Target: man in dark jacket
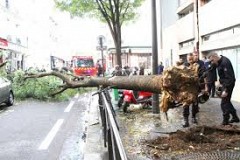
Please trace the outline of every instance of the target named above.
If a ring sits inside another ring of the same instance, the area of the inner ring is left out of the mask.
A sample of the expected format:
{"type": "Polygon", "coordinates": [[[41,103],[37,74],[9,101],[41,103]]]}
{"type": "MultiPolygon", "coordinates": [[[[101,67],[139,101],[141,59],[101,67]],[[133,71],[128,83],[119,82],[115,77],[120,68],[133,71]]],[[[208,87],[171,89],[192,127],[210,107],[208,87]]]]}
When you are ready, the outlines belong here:
{"type": "Polygon", "coordinates": [[[218,74],[219,76],[219,81],[223,88],[221,96],[222,100],[221,101],[221,107],[223,115],[223,120],[222,125],[227,125],[230,123],[239,122],[239,118],[237,115],[236,109],[234,107],[231,102],[232,91],[233,91],[235,84],[236,79],[235,78],[235,74],[230,60],[226,57],[221,55],[220,57],[217,53],[214,52],[209,54],[209,59],[211,62],[212,63],[217,65],[218,74]],[[230,116],[231,114],[232,118],[229,122],[230,116]]]}
{"type": "MultiPolygon", "coordinates": [[[[198,76],[199,78],[202,77],[205,71],[204,61],[199,60],[198,53],[191,53],[187,55],[187,63],[185,63],[185,66],[191,68],[191,66],[195,63],[197,63],[199,65],[198,72],[198,76]]],[[[184,122],[183,127],[189,127],[189,118],[190,112],[189,114],[190,107],[189,105],[185,105],[184,107],[183,105],[183,114],[184,122]]],[[[197,120],[196,116],[199,111],[198,101],[196,98],[196,100],[192,105],[192,123],[196,124],[198,123],[197,120]]],[[[202,86],[206,87],[203,89],[207,90],[207,84],[206,86],[203,80],[204,85],[202,86]]],[[[202,89],[199,85],[199,93],[202,89]]]]}
{"type": "Polygon", "coordinates": [[[164,69],[164,67],[161,61],[159,65],[158,64],[157,72],[160,76],[161,75],[164,69]]]}
{"type": "Polygon", "coordinates": [[[216,96],[215,95],[216,86],[215,83],[217,80],[216,66],[215,64],[211,64],[211,63],[212,62],[208,61],[203,62],[205,63],[206,70],[208,70],[207,75],[208,92],[211,96],[212,97],[216,96]]]}

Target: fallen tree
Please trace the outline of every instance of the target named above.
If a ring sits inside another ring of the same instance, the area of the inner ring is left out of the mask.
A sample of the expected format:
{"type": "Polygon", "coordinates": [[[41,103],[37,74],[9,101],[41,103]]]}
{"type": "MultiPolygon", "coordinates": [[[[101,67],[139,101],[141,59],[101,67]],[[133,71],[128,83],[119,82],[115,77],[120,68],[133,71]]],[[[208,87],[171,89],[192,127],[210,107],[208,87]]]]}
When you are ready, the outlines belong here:
{"type": "Polygon", "coordinates": [[[34,78],[39,78],[47,76],[55,76],[59,78],[63,81],[63,85],[59,86],[60,89],[52,94],[53,95],[59,94],[69,88],[90,87],[96,87],[100,86],[105,87],[111,87],[121,89],[137,90],[153,92],[154,93],[161,93],[161,100],[160,107],[163,112],[167,112],[173,101],[176,101],[182,104],[189,104],[193,103],[198,95],[198,78],[197,73],[198,65],[196,64],[189,67],[185,67],[182,65],[172,67],[165,70],[162,75],[135,76],[125,76],[103,77],[77,77],[70,74],[63,73],[56,71],[51,71],[51,72],[35,74],[29,73],[25,76],[25,79],[34,78]]]}
{"type": "MultiPolygon", "coordinates": [[[[182,65],[172,67],[165,70],[162,75],[135,76],[125,76],[103,77],[78,77],[73,75],[66,72],[55,71],[39,73],[26,73],[25,79],[35,78],[39,78],[47,76],[54,76],[59,78],[64,82],[59,86],[59,90],[52,93],[53,96],[62,92],[70,88],[91,87],[100,87],[98,86],[107,87],[111,87],[121,89],[137,90],[153,92],[154,93],[161,93],[161,100],[160,107],[163,112],[167,112],[173,102],[176,101],[184,105],[193,103],[196,99],[198,95],[199,80],[198,77],[198,64],[193,64],[192,66],[186,67],[182,65]]],[[[0,64],[0,68],[4,66],[6,62],[0,64]]]]}

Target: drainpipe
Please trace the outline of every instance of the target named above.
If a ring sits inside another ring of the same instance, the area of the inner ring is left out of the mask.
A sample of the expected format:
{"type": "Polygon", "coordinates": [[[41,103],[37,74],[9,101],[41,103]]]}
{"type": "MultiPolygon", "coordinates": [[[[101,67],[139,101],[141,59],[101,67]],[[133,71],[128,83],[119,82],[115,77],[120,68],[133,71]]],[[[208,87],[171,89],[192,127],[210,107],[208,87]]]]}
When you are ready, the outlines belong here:
{"type": "Polygon", "coordinates": [[[199,14],[198,7],[198,0],[195,0],[194,3],[194,28],[195,36],[194,34],[195,38],[195,41],[194,46],[195,52],[196,50],[199,55],[200,60],[202,57],[200,53],[200,49],[199,45],[200,47],[200,41],[199,43],[200,38],[199,29],[199,19],[198,19],[199,17],[198,12],[199,14]]]}

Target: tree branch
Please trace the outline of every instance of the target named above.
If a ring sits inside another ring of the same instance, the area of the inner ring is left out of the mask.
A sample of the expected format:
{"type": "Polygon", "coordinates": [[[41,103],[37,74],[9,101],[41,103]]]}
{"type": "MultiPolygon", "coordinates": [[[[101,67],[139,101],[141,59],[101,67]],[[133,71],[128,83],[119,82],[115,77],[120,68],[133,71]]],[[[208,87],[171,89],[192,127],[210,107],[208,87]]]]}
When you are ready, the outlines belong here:
{"type": "MultiPolygon", "coordinates": [[[[126,5],[125,9],[123,13],[121,9],[120,12],[120,16],[122,12],[122,21],[120,23],[121,27],[124,21],[125,16],[129,8],[130,4],[129,0],[128,2],[126,2],[124,3],[127,3],[127,7],[126,5]]],[[[125,5],[123,4],[124,2],[121,4],[125,5]]],[[[121,8],[123,8],[122,6],[121,8]]]]}
{"type": "Polygon", "coordinates": [[[6,65],[7,61],[4,62],[0,64],[0,68],[6,65]]]}
{"type": "Polygon", "coordinates": [[[52,93],[51,96],[54,96],[63,92],[69,88],[64,87],[64,89],[63,87],[60,91],[52,93]]]}
{"type": "Polygon", "coordinates": [[[114,34],[113,25],[114,27],[113,22],[114,22],[112,17],[109,15],[107,13],[106,9],[105,9],[103,4],[98,0],[96,0],[96,2],[98,6],[101,13],[105,19],[109,27],[111,34],[114,35],[114,34]]]}

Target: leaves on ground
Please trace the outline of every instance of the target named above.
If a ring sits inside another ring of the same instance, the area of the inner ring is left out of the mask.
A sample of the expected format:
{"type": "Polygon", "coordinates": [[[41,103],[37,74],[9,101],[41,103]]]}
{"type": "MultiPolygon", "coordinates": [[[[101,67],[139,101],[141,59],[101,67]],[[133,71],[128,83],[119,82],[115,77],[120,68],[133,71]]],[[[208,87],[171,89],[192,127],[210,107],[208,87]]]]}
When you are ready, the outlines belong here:
{"type": "Polygon", "coordinates": [[[159,115],[154,114],[149,110],[137,110],[127,114],[122,113],[118,112],[118,118],[120,126],[120,133],[123,138],[123,143],[127,151],[126,151],[128,155],[140,155],[138,156],[157,158],[163,156],[172,156],[181,154],[185,154],[193,152],[205,152],[219,150],[240,150],[240,128],[234,125],[222,126],[193,126],[189,128],[185,129],[181,128],[174,131],[168,131],[169,127],[166,125],[163,129],[164,132],[158,132],[152,129],[155,128],[159,128],[164,126],[163,121],[159,115]]]}

